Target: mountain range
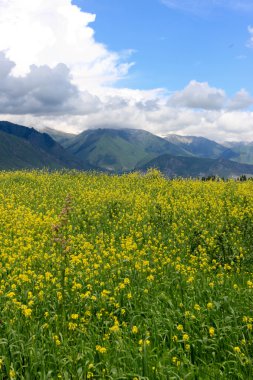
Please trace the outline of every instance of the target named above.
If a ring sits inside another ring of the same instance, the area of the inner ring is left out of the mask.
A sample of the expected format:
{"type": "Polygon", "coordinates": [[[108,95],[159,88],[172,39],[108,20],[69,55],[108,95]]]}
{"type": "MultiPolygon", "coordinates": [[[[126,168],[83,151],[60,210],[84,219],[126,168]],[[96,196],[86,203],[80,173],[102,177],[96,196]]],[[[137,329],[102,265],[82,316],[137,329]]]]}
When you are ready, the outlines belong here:
{"type": "Polygon", "coordinates": [[[216,142],[202,137],[188,136],[182,136],[170,134],[162,138],[144,130],[136,129],[125,129],[99,128],[87,130],[77,135],[63,132],[48,128],[41,130],[34,129],[4,121],[0,121],[0,169],[4,170],[27,169],[35,168],[93,170],[104,171],[114,173],[121,173],[136,170],[145,172],[150,168],[157,168],[166,175],[170,177],[205,177],[210,176],[237,177],[242,175],[253,176],[253,143],[232,143],[220,144],[216,142]]]}

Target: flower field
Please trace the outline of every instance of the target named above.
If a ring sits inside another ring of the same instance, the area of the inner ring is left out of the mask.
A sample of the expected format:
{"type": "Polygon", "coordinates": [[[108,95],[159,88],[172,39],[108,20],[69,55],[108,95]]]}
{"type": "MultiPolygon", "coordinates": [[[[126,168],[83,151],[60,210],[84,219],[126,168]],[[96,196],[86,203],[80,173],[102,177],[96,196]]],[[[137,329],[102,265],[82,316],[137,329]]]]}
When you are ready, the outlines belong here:
{"type": "Polygon", "coordinates": [[[69,172],[0,172],[0,379],[119,379],[140,380],[195,379],[253,379],[253,182],[205,182],[189,180],[165,180],[156,170],[144,175],[136,173],[120,176],[102,174],[69,172]]]}

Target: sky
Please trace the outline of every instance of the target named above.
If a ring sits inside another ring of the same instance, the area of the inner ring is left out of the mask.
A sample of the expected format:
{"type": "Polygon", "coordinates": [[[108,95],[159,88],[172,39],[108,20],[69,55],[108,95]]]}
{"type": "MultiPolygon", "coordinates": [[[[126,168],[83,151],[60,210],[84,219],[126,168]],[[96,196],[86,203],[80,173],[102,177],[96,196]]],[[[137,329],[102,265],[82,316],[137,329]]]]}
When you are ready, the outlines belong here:
{"type": "Polygon", "coordinates": [[[50,127],[68,132],[78,133],[89,128],[107,127],[118,128],[140,128],[162,136],[172,133],[183,135],[203,136],[218,141],[253,141],[253,0],[21,0],[0,0],[0,118],[36,128],[50,127]]]}

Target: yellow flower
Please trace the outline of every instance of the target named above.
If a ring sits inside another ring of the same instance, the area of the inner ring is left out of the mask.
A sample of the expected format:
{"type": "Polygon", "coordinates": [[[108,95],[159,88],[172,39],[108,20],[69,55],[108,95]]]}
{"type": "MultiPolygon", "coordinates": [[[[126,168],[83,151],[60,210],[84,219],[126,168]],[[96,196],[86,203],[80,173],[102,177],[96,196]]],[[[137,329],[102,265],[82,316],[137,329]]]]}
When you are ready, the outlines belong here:
{"type": "Polygon", "coordinates": [[[12,298],[16,295],[15,294],[14,292],[9,292],[7,295],[7,297],[12,298]]]}
{"type": "Polygon", "coordinates": [[[183,333],[183,339],[184,341],[188,341],[189,339],[189,335],[185,333],[184,335],[183,333]]]}
{"type": "Polygon", "coordinates": [[[24,315],[24,316],[28,318],[31,317],[32,313],[32,309],[25,307],[25,309],[24,307],[22,311],[24,315]]]}
{"type": "Polygon", "coordinates": [[[213,337],[215,334],[215,329],[212,327],[209,328],[209,333],[210,337],[213,337]]]}
{"type": "Polygon", "coordinates": [[[96,345],[96,351],[97,351],[102,354],[104,354],[108,351],[107,350],[106,348],[99,345],[96,345]]]}
{"type": "Polygon", "coordinates": [[[133,334],[137,334],[138,332],[138,327],[137,326],[133,326],[132,328],[132,332],[133,334]]]}
{"type": "Polygon", "coordinates": [[[54,341],[57,346],[61,345],[61,341],[60,341],[58,336],[56,335],[54,335],[53,338],[54,341]]]}
{"type": "Polygon", "coordinates": [[[172,363],[178,367],[180,366],[181,362],[175,355],[172,359],[172,363]]]}
{"type": "Polygon", "coordinates": [[[11,380],[16,378],[16,374],[14,370],[15,369],[11,369],[9,372],[9,375],[11,380]]]}
{"type": "Polygon", "coordinates": [[[77,324],[72,322],[69,322],[68,325],[68,329],[73,331],[74,330],[77,328],[77,324]]]}
{"type": "Polygon", "coordinates": [[[179,331],[183,331],[183,326],[184,325],[180,324],[178,325],[177,326],[177,330],[179,331]]]}
{"type": "Polygon", "coordinates": [[[110,331],[116,333],[120,331],[119,324],[117,323],[113,325],[110,329],[110,331]]]}
{"type": "Polygon", "coordinates": [[[79,314],[71,314],[71,319],[76,320],[79,318],[79,314]]]}
{"type": "Polygon", "coordinates": [[[213,309],[213,304],[214,303],[210,302],[208,303],[207,304],[207,309],[209,310],[213,309]]]}
{"type": "Polygon", "coordinates": [[[236,353],[240,353],[241,352],[240,347],[236,346],[237,347],[233,347],[234,352],[236,353]]]}
{"type": "Polygon", "coordinates": [[[63,297],[61,292],[57,292],[57,297],[58,301],[61,301],[63,297]]]}

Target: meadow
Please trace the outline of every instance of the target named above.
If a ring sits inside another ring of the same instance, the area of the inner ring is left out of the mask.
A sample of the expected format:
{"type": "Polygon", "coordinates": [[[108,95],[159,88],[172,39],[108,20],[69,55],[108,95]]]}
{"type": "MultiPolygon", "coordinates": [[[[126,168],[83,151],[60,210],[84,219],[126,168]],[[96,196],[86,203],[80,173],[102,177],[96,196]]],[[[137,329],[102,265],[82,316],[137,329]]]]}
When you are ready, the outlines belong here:
{"type": "Polygon", "coordinates": [[[205,182],[190,180],[167,180],[154,170],[144,175],[136,173],[119,176],[92,173],[62,172],[0,172],[0,379],[81,379],[155,380],[180,379],[253,379],[252,359],[253,353],[253,182],[205,182]]]}

